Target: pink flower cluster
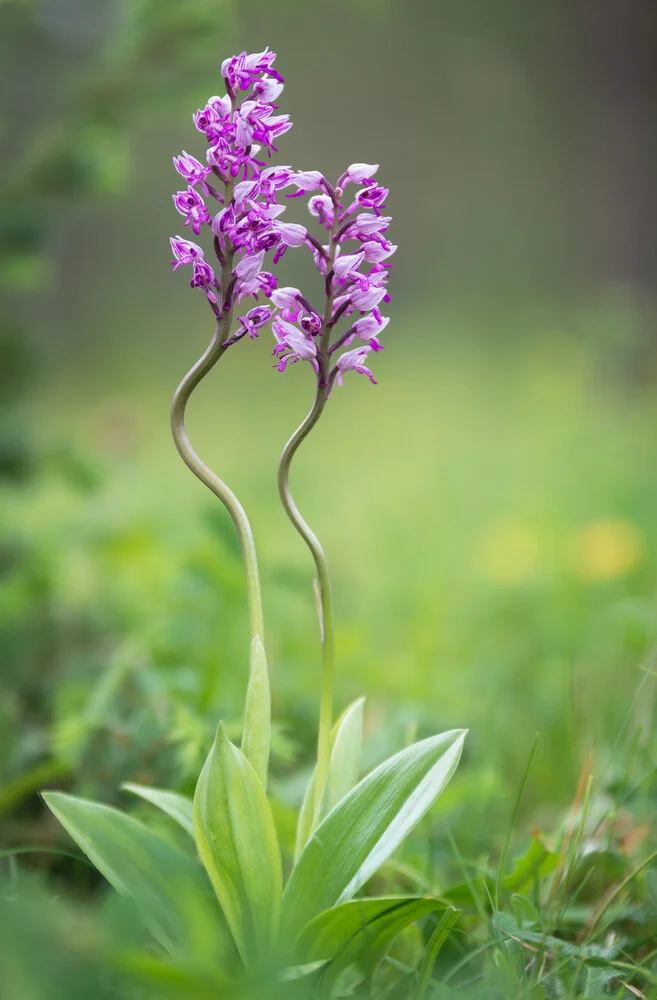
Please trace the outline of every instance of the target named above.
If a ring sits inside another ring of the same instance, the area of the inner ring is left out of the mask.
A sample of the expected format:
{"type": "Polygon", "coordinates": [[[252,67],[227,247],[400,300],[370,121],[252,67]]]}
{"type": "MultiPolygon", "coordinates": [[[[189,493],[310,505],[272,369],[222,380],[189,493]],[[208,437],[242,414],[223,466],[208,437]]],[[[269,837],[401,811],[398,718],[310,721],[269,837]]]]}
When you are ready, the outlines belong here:
{"type": "Polygon", "coordinates": [[[334,380],[341,386],[343,374],[352,370],[365,375],[375,384],[375,378],[364,362],[370,352],[383,349],[379,337],[390,320],[381,314],[380,303],[390,301],[386,286],[391,265],[384,262],[398,249],[385,237],[391,218],[382,214],[388,191],[373,180],[379,165],[359,163],[351,165],[334,186],[318,171],[299,172],[291,179],[298,189],[292,197],[312,193],[308,203],[309,212],[328,233],[328,243],[323,243],[309,235],[306,243],[312,250],[316,267],[324,278],[325,299],[323,320],[295,288],[281,288],[271,297],[282,313],[271,324],[277,343],[273,353],[279,358],[277,367],[282,372],[289,364],[302,360],[309,361],[322,384],[332,387],[334,380]],[[361,185],[360,190],[345,208],[345,191],[349,184],[361,185]],[[341,334],[335,335],[334,331],[339,321],[357,316],[341,334]],[[356,340],[360,340],[362,345],[335,355],[343,347],[349,347],[356,340]]]}
{"type": "Polygon", "coordinates": [[[193,267],[192,286],[203,288],[217,318],[230,311],[234,301],[250,295],[267,294],[276,286],[275,276],[263,270],[265,252],[276,249],[279,258],[288,246],[298,246],[305,238],[305,227],[285,224],[278,218],[286,208],[276,204],[277,192],[289,182],[293,170],[287,167],[269,167],[258,157],[263,147],[268,156],[277,151],[274,140],[292,127],[288,115],[276,115],[277,106],[273,103],[283,90],[283,78],[272,69],[276,53],[266,51],[249,55],[245,53],[224,61],[221,68],[227,95],[212,97],[193,117],[197,129],[205,135],[208,145],[205,164],[185,151],[173,160],[176,169],[188,186],[173,196],[175,206],[196,236],[207,226],[212,230],[215,254],[223,267],[228,255],[236,259],[222,296],[220,283],[200,246],[179,236],[171,239],[174,270],[183,263],[193,267]],[[208,199],[213,199],[218,209],[211,212],[208,199]]]}
{"type": "Polygon", "coordinates": [[[300,360],[309,361],[321,386],[329,390],[350,370],[376,380],[365,362],[369,354],[383,349],[379,338],[389,321],[379,308],[390,299],[386,288],[390,265],[387,261],[397,248],[385,237],[391,218],[383,213],[388,190],[374,180],[378,164],[353,163],[333,185],[318,171],[293,171],[289,166],[272,166],[257,157],[277,151],[275,140],[292,126],[288,115],[280,115],[274,102],[283,90],[283,79],[273,68],[276,55],[267,49],[254,55],[243,53],[224,61],[222,70],[227,95],[213,98],[193,116],[195,125],[207,138],[206,165],[184,151],[173,163],[188,186],[174,195],[174,204],[197,236],[205,226],[211,230],[215,255],[221,267],[220,280],[198,244],[178,236],[171,239],[174,270],[186,263],[193,267],[191,286],[202,288],[215,315],[229,323],[234,304],[262,294],[270,304],[260,304],[238,317],[239,329],[224,342],[226,347],[247,335],[252,339],[271,321],[275,342],[276,367],[281,371],[300,360]],[[322,310],[315,309],[298,288],[278,288],[276,276],[265,268],[266,255],[271,252],[274,267],[289,248],[303,246],[310,252],[323,279],[324,299],[322,310]],[[308,209],[323,238],[313,236],[303,224],[281,221],[287,206],[278,202],[281,192],[292,187],[297,189],[286,198],[309,196],[308,209]],[[359,187],[353,198],[345,197],[350,184],[359,187]],[[217,202],[214,214],[209,210],[209,198],[217,202]]]}

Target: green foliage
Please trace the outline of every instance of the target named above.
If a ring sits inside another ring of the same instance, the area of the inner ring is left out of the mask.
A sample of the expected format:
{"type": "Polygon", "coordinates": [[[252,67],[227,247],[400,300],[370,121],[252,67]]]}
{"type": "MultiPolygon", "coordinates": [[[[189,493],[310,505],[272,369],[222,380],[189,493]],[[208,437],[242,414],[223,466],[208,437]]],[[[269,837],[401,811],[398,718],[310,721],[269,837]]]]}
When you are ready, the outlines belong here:
{"type": "Polygon", "coordinates": [[[324,793],[320,802],[319,814],[315,816],[316,781],[314,772],[308,784],[299,812],[295,845],[295,860],[297,860],[318,821],[328,814],[346,795],[357,782],[361,762],[363,715],[364,698],[361,698],[348,707],[334,724],[332,735],[331,754],[324,793]]]}
{"type": "Polygon", "coordinates": [[[349,899],[385,862],[424,815],[448,783],[459,761],[465,734],[457,730],[418,743],[401,751],[370,773],[336,806],[316,829],[300,855],[285,890],[283,901],[283,923],[293,935],[321,911],[349,899]]]}
{"type": "Polygon", "coordinates": [[[254,769],[262,785],[266,791],[271,741],[271,705],[269,675],[265,651],[261,638],[257,635],[251,642],[251,658],[246,699],[242,746],[242,751],[254,769]]]}
{"type": "Polygon", "coordinates": [[[307,962],[318,961],[325,963],[318,975],[320,995],[329,995],[335,981],[344,969],[355,963],[365,963],[370,981],[388,952],[393,941],[402,931],[427,915],[445,909],[440,900],[418,897],[381,897],[370,899],[366,898],[345,902],[322,912],[305,926],[299,938],[298,949],[307,962]]]}
{"type": "Polygon", "coordinates": [[[175,792],[147,787],[128,782],[122,786],[124,790],[131,792],[156,806],[172,818],[193,837],[194,833],[193,812],[193,801],[175,792]]]}
{"type": "MultiPolygon", "coordinates": [[[[459,730],[408,747],[374,770],[339,801],[313,833],[293,869],[283,895],[281,862],[277,836],[262,782],[243,753],[228,738],[221,724],[197,784],[193,807],[193,832],[199,857],[206,870],[238,952],[247,970],[267,967],[282,954],[293,956],[294,978],[316,977],[322,995],[328,995],[342,972],[357,962],[367,969],[370,980],[396,938],[418,920],[447,906],[437,898],[403,897],[349,900],[378,870],[435,801],[456,768],[465,735],[459,730]]],[[[45,793],[45,801],[74,840],[116,890],[134,900],[148,928],[167,952],[196,961],[213,953],[212,939],[222,942],[222,931],[204,892],[200,866],[158,834],[131,817],[112,808],[59,793],[45,793]]],[[[172,793],[130,785],[127,789],[154,804],[189,832],[189,801],[172,793]]],[[[350,732],[355,717],[362,726],[362,700],[346,711],[336,728],[335,749],[340,732],[350,732]]],[[[279,968],[279,974],[290,978],[290,969],[279,968]]]]}
{"type": "Polygon", "coordinates": [[[227,737],[224,727],[220,724],[216,739],[199,778],[194,798],[194,831],[199,854],[208,873],[239,951],[247,966],[269,955],[278,929],[282,888],[281,858],[272,816],[261,781],[246,757],[227,737]]]}
{"type": "Polygon", "coordinates": [[[196,947],[195,926],[202,919],[208,922],[208,933],[214,932],[215,940],[220,940],[218,920],[214,919],[201,874],[194,862],[164,839],[133,818],[113,808],[54,792],[43,794],[46,803],[70,835],[118,893],[134,899],[142,914],[145,924],[164,948],[173,953],[193,953],[196,947]]]}

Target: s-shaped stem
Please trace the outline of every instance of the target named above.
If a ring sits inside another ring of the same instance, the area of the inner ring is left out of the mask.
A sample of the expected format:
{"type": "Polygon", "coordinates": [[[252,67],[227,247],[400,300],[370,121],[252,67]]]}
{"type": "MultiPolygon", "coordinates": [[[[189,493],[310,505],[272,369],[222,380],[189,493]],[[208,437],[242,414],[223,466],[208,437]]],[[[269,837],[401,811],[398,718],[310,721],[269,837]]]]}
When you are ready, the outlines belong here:
{"type": "Polygon", "coordinates": [[[320,595],[323,656],[323,674],[320,707],[315,794],[315,814],[318,809],[326,781],[330,757],[333,705],[333,679],[335,652],[333,607],[330,579],[327,560],[319,540],[300,513],[290,491],[289,480],[290,464],[298,448],[317,422],[324,408],[328,392],[328,387],[318,387],[316,398],[312,408],[303,422],[288,441],[280,460],[278,476],[279,494],[287,515],[311,551],[316,567],[320,595]]]}
{"type": "Polygon", "coordinates": [[[327,276],[325,307],[319,342],[319,369],[317,391],[314,404],[307,416],[291,437],[284,449],[280,460],[278,476],[279,494],[284,508],[290,520],[311,551],[316,566],[321,608],[321,630],[323,653],[323,672],[318,735],[317,762],[315,781],[315,818],[317,819],[328,772],[330,759],[333,710],[333,679],[335,655],[334,619],[330,578],[327,560],[320,542],[297,508],[291,493],[289,483],[290,464],[299,446],[316,424],[325,406],[330,390],[328,376],[334,295],[330,277],[337,250],[334,238],[337,220],[331,232],[331,241],[327,264],[327,276]]]}
{"type": "MultiPolygon", "coordinates": [[[[214,366],[224,352],[223,344],[229,335],[233,310],[229,310],[218,320],[213,338],[206,351],[182,380],[175,393],[171,411],[171,430],[176,447],[183,461],[204,485],[226,506],[233,520],[242,549],[245,571],[251,635],[252,641],[257,635],[263,640],[264,627],[261,592],[255,545],[251,527],[243,507],[235,495],[198,456],[190,443],[185,426],[185,413],[187,404],[193,391],[214,366]]],[[[232,259],[222,269],[222,286],[226,284],[232,267],[232,259]]]]}

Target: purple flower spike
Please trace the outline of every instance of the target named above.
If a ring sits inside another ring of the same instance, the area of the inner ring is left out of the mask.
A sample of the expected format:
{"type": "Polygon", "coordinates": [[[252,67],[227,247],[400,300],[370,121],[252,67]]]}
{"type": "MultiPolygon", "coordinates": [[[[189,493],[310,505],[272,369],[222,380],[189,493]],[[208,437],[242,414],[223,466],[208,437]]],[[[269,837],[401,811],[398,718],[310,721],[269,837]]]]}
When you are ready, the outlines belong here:
{"type": "Polygon", "coordinates": [[[227,95],[211,97],[194,116],[195,125],[208,141],[205,163],[186,151],[173,158],[175,168],[189,186],[173,195],[175,206],[196,235],[210,222],[214,251],[221,268],[220,281],[205,258],[203,247],[177,236],[171,239],[174,270],[185,263],[192,266],[191,286],[202,288],[225,334],[221,342],[224,349],[243,338],[256,339],[261,328],[271,322],[276,344],[274,352],[280,372],[299,361],[308,361],[317,376],[318,390],[326,401],[334,383],[341,384],[344,372],[355,371],[376,382],[365,361],[369,353],[384,349],[379,337],[390,321],[379,312],[381,303],[390,301],[387,285],[391,264],[386,263],[398,248],[386,238],[391,218],[382,214],[389,190],[374,180],[379,164],[352,163],[333,186],[319,170],[294,171],[289,165],[267,165],[266,158],[276,151],[276,141],[292,127],[288,114],[280,114],[275,102],[283,91],[283,79],[273,68],[277,56],[267,48],[258,54],[243,52],[224,61],[221,69],[227,95]],[[322,309],[316,310],[298,288],[280,287],[267,262],[275,266],[290,248],[307,248],[321,277],[325,301],[322,309]],[[287,203],[281,193],[291,187],[285,199],[309,195],[310,227],[283,218],[287,203]],[[230,336],[233,308],[247,297],[259,301],[263,296],[270,301],[245,310],[236,332],[230,336]],[[212,220],[202,194],[217,199],[222,207],[212,220]],[[349,202],[343,199],[348,184],[361,186],[349,202]],[[339,355],[340,348],[348,347],[357,339],[363,345],[339,355]]]}

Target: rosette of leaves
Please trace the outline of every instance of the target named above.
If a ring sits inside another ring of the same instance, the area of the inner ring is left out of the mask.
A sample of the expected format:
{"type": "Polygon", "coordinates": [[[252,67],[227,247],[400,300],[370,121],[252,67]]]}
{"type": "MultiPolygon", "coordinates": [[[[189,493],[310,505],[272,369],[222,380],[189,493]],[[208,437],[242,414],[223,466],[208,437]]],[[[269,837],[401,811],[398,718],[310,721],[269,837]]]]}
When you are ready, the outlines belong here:
{"type": "Polygon", "coordinates": [[[358,782],[364,701],[360,699],[346,710],[334,725],[329,771],[322,793],[317,797],[313,775],[299,812],[294,862],[284,878],[280,847],[265,784],[270,735],[255,712],[247,716],[241,749],[231,742],[221,724],[198,780],[193,800],[172,792],[130,784],[125,788],[170,816],[184,832],[176,844],[130,815],[111,807],[58,792],[44,793],[48,806],[91,861],[118,892],[133,899],[148,930],[161,947],[157,959],[129,958],[136,973],[149,979],[165,981],[180,974],[216,989],[266,976],[268,984],[295,982],[321,996],[329,996],[346,970],[354,966],[371,979],[398,935],[422,918],[435,914],[443,941],[460,912],[435,896],[368,897],[359,893],[431,807],[452,776],[460,757],[466,731],[455,730],[425,739],[399,751],[358,782]]]}

